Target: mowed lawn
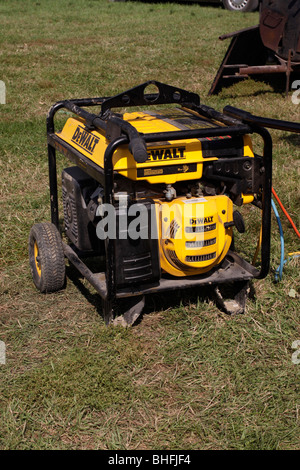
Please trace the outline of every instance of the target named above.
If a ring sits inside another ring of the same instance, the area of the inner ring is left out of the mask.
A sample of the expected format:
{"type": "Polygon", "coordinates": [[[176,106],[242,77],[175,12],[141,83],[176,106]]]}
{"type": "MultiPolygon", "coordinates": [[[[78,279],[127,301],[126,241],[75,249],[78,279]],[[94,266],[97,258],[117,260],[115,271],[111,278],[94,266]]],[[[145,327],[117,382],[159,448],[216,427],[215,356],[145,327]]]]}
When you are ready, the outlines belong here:
{"type": "MultiPolygon", "coordinates": [[[[280,263],[280,241],[276,218],[272,215],[271,273],[265,280],[254,281],[245,314],[237,316],[228,316],[220,312],[206,291],[186,291],[170,296],[148,296],[144,315],[133,328],[106,328],[101,315],[101,304],[94,290],[69,265],[67,285],[63,291],[42,296],[34,287],[29,270],[27,244],[30,227],[36,222],[50,220],[47,156],[46,151],[46,114],[51,105],[62,99],[112,95],[151,79],[157,80],[198,93],[203,102],[221,111],[226,104],[237,106],[255,114],[280,119],[300,121],[300,107],[284,96],[285,83],[281,90],[261,81],[247,80],[222,91],[218,96],[207,97],[208,91],[228,45],[218,40],[219,35],[257,24],[258,13],[240,14],[197,4],[56,0],[0,0],[0,79],[6,83],[6,104],[0,105],[0,342],[6,349],[6,360],[0,364],[0,450],[23,449],[200,450],[299,449],[299,366],[294,345],[300,338],[299,316],[300,306],[299,259],[285,263],[282,282],[274,283],[274,273],[280,263]]],[[[274,145],[273,185],[299,230],[300,224],[299,207],[300,137],[279,131],[271,131],[274,145]]],[[[299,240],[284,215],[280,212],[285,241],[285,258],[292,252],[299,251],[299,240]]],[[[251,259],[260,227],[249,223],[240,248],[251,259]]],[[[59,158],[59,171],[70,163],[59,158]]],[[[68,115],[62,112],[57,122],[63,123],[68,115]]]]}

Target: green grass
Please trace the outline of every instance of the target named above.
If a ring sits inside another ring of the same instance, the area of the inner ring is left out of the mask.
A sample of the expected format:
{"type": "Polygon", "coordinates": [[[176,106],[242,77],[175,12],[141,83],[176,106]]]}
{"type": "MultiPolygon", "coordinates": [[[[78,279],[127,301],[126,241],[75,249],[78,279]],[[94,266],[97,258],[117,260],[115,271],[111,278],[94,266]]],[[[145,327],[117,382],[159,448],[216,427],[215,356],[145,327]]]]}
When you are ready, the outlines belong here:
{"type": "MultiPolygon", "coordinates": [[[[42,295],[35,290],[30,275],[27,256],[27,238],[32,223],[50,219],[46,147],[46,114],[52,103],[65,98],[112,95],[152,78],[199,93],[203,102],[221,111],[226,104],[240,107],[259,115],[299,121],[299,107],[279,93],[266,84],[249,80],[222,91],[218,96],[207,97],[208,91],[228,44],[218,41],[218,35],[258,23],[258,14],[234,14],[217,7],[136,2],[26,0],[21,1],[0,1],[0,40],[1,80],[5,81],[7,89],[7,105],[0,105],[0,297],[0,340],[6,343],[7,365],[0,364],[0,449],[244,449],[299,449],[299,365],[292,363],[292,342],[300,339],[299,318],[299,262],[295,260],[286,265],[282,282],[274,284],[274,272],[280,260],[280,244],[276,222],[273,216],[271,270],[266,280],[253,282],[253,292],[244,315],[229,317],[221,313],[206,293],[186,291],[174,296],[148,296],[145,312],[140,322],[131,329],[105,328],[102,318],[99,298],[84,279],[79,282],[73,269],[68,267],[69,279],[65,290],[56,294],[42,295]],[[291,297],[291,289],[296,290],[296,297],[291,297]]],[[[300,226],[299,205],[300,137],[272,130],[274,145],[274,187],[297,225],[300,226]]],[[[299,249],[298,239],[286,219],[282,217],[287,253],[299,249]]],[[[241,250],[250,256],[256,244],[257,222],[249,228],[241,250]]],[[[59,163],[62,169],[65,163],[62,158],[59,163]]]]}

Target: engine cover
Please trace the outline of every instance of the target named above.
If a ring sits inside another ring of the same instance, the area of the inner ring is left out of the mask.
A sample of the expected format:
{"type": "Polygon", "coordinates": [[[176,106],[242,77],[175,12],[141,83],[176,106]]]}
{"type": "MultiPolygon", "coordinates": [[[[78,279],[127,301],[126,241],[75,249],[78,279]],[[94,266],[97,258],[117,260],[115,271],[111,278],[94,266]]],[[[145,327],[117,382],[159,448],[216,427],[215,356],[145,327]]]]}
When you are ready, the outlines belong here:
{"type": "Polygon", "coordinates": [[[187,276],[204,273],[210,270],[224,259],[230,247],[232,241],[233,211],[232,201],[226,195],[192,198],[179,198],[171,202],[156,201],[156,207],[158,223],[160,230],[160,254],[161,268],[166,272],[174,276],[187,276]]]}
{"type": "Polygon", "coordinates": [[[76,248],[83,252],[97,252],[101,251],[102,247],[100,240],[96,237],[96,229],[89,217],[88,212],[88,204],[91,195],[97,187],[97,182],[91,178],[78,167],[69,167],[62,170],[62,191],[64,218],[65,232],[69,240],[73,243],[76,248]]]}

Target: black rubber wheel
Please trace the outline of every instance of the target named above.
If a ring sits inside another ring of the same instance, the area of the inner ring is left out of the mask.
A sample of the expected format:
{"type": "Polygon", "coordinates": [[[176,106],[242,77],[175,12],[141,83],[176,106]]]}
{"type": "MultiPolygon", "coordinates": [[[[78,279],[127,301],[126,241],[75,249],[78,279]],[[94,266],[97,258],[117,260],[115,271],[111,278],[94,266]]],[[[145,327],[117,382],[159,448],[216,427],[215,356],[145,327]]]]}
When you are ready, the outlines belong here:
{"type": "Polygon", "coordinates": [[[44,293],[57,291],[61,289],[65,286],[65,262],[61,237],[55,225],[51,223],[46,222],[44,223],[38,223],[33,226],[30,231],[28,247],[29,249],[29,261],[34,284],[40,292],[44,293]]]}
{"type": "Polygon", "coordinates": [[[234,11],[249,12],[255,11],[258,8],[259,0],[223,0],[224,7],[228,10],[234,11]]]}

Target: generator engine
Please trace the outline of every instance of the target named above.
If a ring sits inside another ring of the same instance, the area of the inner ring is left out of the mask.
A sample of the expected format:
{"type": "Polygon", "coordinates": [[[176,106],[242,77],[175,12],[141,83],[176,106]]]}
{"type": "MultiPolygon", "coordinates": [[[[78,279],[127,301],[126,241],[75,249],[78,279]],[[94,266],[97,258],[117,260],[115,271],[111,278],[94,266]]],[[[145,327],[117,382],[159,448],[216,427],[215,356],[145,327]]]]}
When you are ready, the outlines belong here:
{"type": "MultiPolygon", "coordinates": [[[[116,277],[117,285],[123,287],[130,284],[158,280],[161,271],[176,277],[190,276],[207,272],[221,263],[231,246],[233,239],[233,228],[235,225],[240,233],[245,229],[241,213],[233,210],[233,202],[227,194],[211,195],[205,193],[205,188],[194,182],[194,186],[201,195],[192,195],[189,187],[183,188],[179,185],[154,185],[150,188],[141,184],[130,190],[125,183],[127,191],[121,191],[124,182],[122,178],[116,187],[113,219],[107,219],[107,224],[112,224],[115,235],[115,249],[120,262],[116,277]],[[132,214],[138,215],[145,208],[145,218],[134,223],[135,219],[132,214]],[[133,234],[131,223],[137,229],[133,234]],[[177,190],[182,193],[177,196],[177,190]]],[[[65,232],[71,243],[80,251],[87,254],[100,254],[104,252],[104,243],[109,233],[103,228],[101,233],[99,226],[104,217],[105,205],[103,201],[104,188],[78,167],[70,167],[62,171],[62,188],[65,228],[65,232]]],[[[209,192],[216,192],[216,188],[209,187],[209,192]]]]}

